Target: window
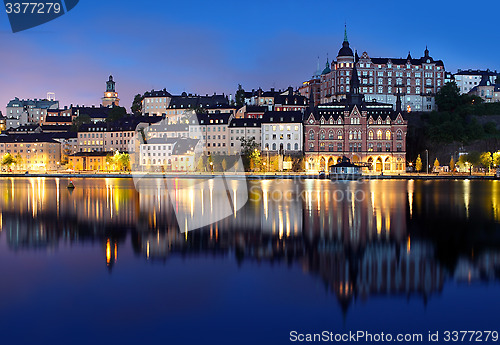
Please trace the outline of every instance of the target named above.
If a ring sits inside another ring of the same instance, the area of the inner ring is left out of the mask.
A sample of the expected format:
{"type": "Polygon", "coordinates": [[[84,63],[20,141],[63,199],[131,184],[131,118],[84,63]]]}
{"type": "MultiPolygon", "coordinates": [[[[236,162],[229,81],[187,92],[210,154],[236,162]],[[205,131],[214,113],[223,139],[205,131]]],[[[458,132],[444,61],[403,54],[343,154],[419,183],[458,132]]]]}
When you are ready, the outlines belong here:
{"type": "Polygon", "coordinates": [[[382,132],[383,131],[379,130],[377,132],[377,140],[382,140],[382,132]]]}
{"type": "Polygon", "coordinates": [[[309,140],[314,140],[314,132],[315,131],[311,130],[309,132],[309,140]]]}
{"type": "Polygon", "coordinates": [[[396,139],[398,140],[402,140],[402,133],[399,129],[396,134],[396,139]]]}
{"type": "Polygon", "coordinates": [[[386,143],[386,151],[389,152],[391,151],[391,144],[390,143],[386,143]]]}
{"type": "Polygon", "coordinates": [[[373,140],[374,135],[373,131],[370,130],[368,135],[369,139],[369,140],[373,140]]]}
{"type": "Polygon", "coordinates": [[[401,143],[397,143],[397,151],[400,152],[402,151],[402,144],[401,143]]]}
{"type": "Polygon", "coordinates": [[[334,139],[334,136],[333,131],[330,130],[329,133],[329,139],[332,140],[334,139]]]}
{"type": "Polygon", "coordinates": [[[332,152],[333,152],[333,146],[334,148],[333,143],[330,143],[329,146],[329,151],[332,152]]]}
{"type": "Polygon", "coordinates": [[[382,152],[382,143],[377,143],[377,150],[378,152],[382,152]]]}
{"type": "Polygon", "coordinates": [[[371,152],[373,151],[373,143],[369,143],[368,146],[368,151],[371,152]]]}
{"type": "Polygon", "coordinates": [[[323,140],[325,139],[325,133],[326,132],[322,131],[320,133],[320,139],[323,140]]]}
{"type": "Polygon", "coordinates": [[[342,150],[342,143],[338,143],[337,146],[337,150],[338,152],[342,152],[343,148],[342,150]]]}
{"type": "Polygon", "coordinates": [[[342,139],[343,139],[342,131],[339,130],[337,134],[337,139],[341,140],[342,139]]]}

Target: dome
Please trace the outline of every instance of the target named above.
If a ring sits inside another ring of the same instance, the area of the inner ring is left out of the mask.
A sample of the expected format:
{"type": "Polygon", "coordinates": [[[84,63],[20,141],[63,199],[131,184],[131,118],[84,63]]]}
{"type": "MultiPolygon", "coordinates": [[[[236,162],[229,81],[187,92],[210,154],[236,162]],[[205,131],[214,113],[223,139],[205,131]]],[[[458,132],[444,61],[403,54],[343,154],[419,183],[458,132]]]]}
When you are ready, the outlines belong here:
{"type": "Polygon", "coordinates": [[[349,46],[349,42],[345,40],[344,41],[342,45],[342,48],[339,50],[338,57],[347,56],[351,57],[353,56],[353,52],[351,48],[349,46]]]}

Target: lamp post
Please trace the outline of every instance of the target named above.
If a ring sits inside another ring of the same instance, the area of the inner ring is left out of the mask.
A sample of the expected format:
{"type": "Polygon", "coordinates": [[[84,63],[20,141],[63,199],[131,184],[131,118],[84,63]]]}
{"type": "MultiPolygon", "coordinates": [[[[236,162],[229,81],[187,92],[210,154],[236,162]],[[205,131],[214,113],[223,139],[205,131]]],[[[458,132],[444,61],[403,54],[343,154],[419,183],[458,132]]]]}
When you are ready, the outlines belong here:
{"type": "Polygon", "coordinates": [[[426,149],[426,172],[428,175],[429,171],[429,164],[428,153],[428,149],[426,149]]]}

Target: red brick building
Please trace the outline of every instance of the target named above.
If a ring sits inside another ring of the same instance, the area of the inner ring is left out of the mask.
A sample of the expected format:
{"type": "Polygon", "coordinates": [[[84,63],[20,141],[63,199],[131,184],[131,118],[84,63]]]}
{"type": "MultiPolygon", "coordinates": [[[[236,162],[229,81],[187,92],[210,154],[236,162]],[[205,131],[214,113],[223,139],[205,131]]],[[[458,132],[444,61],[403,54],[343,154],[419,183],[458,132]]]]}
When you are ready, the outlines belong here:
{"type": "Polygon", "coordinates": [[[398,99],[395,112],[392,105],[375,102],[365,102],[363,95],[359,93],[359,80],[357,76],[356,65],[352,71],[353,77],[350,82],[350,92],[344,100],[323,104],[307,110],[304,122],[304,150],[306,158],[306,170],[315,171],[326,170],[344,156],[350,158],[352,162],[364,165],[368,170],[381,172],[385,171],[404,172],[406,168],[406,143],[407,123],[402,114],[400,96],[398,99]]]}

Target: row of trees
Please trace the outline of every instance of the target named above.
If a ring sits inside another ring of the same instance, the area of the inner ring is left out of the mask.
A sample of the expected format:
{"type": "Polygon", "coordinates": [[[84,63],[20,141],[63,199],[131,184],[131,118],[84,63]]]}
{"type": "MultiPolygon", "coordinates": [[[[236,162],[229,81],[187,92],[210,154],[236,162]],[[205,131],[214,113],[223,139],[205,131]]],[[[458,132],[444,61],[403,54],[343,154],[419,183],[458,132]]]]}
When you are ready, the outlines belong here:
{"type": "MultiPolygon", "coordinates": [[[[450,171],[456,171],[458,167],[459,171],[466,171],[470,169],[479,168],[488,169],[489,172],[492,168],[496,168],[500,167],[500,151],[492,153],[493,152],[472,152],[465,154],[461,155],[456,163],[453,157],[451,157],[449,164],[450,171]]],[[[422,171],[423,165],[421,158],[419,154],[416,160],[415,168],[418,172],[422,171]]],[[[436,171],[441,167],[439,160],[436,158],[434,162],[434,170],[436,171]]]]}

